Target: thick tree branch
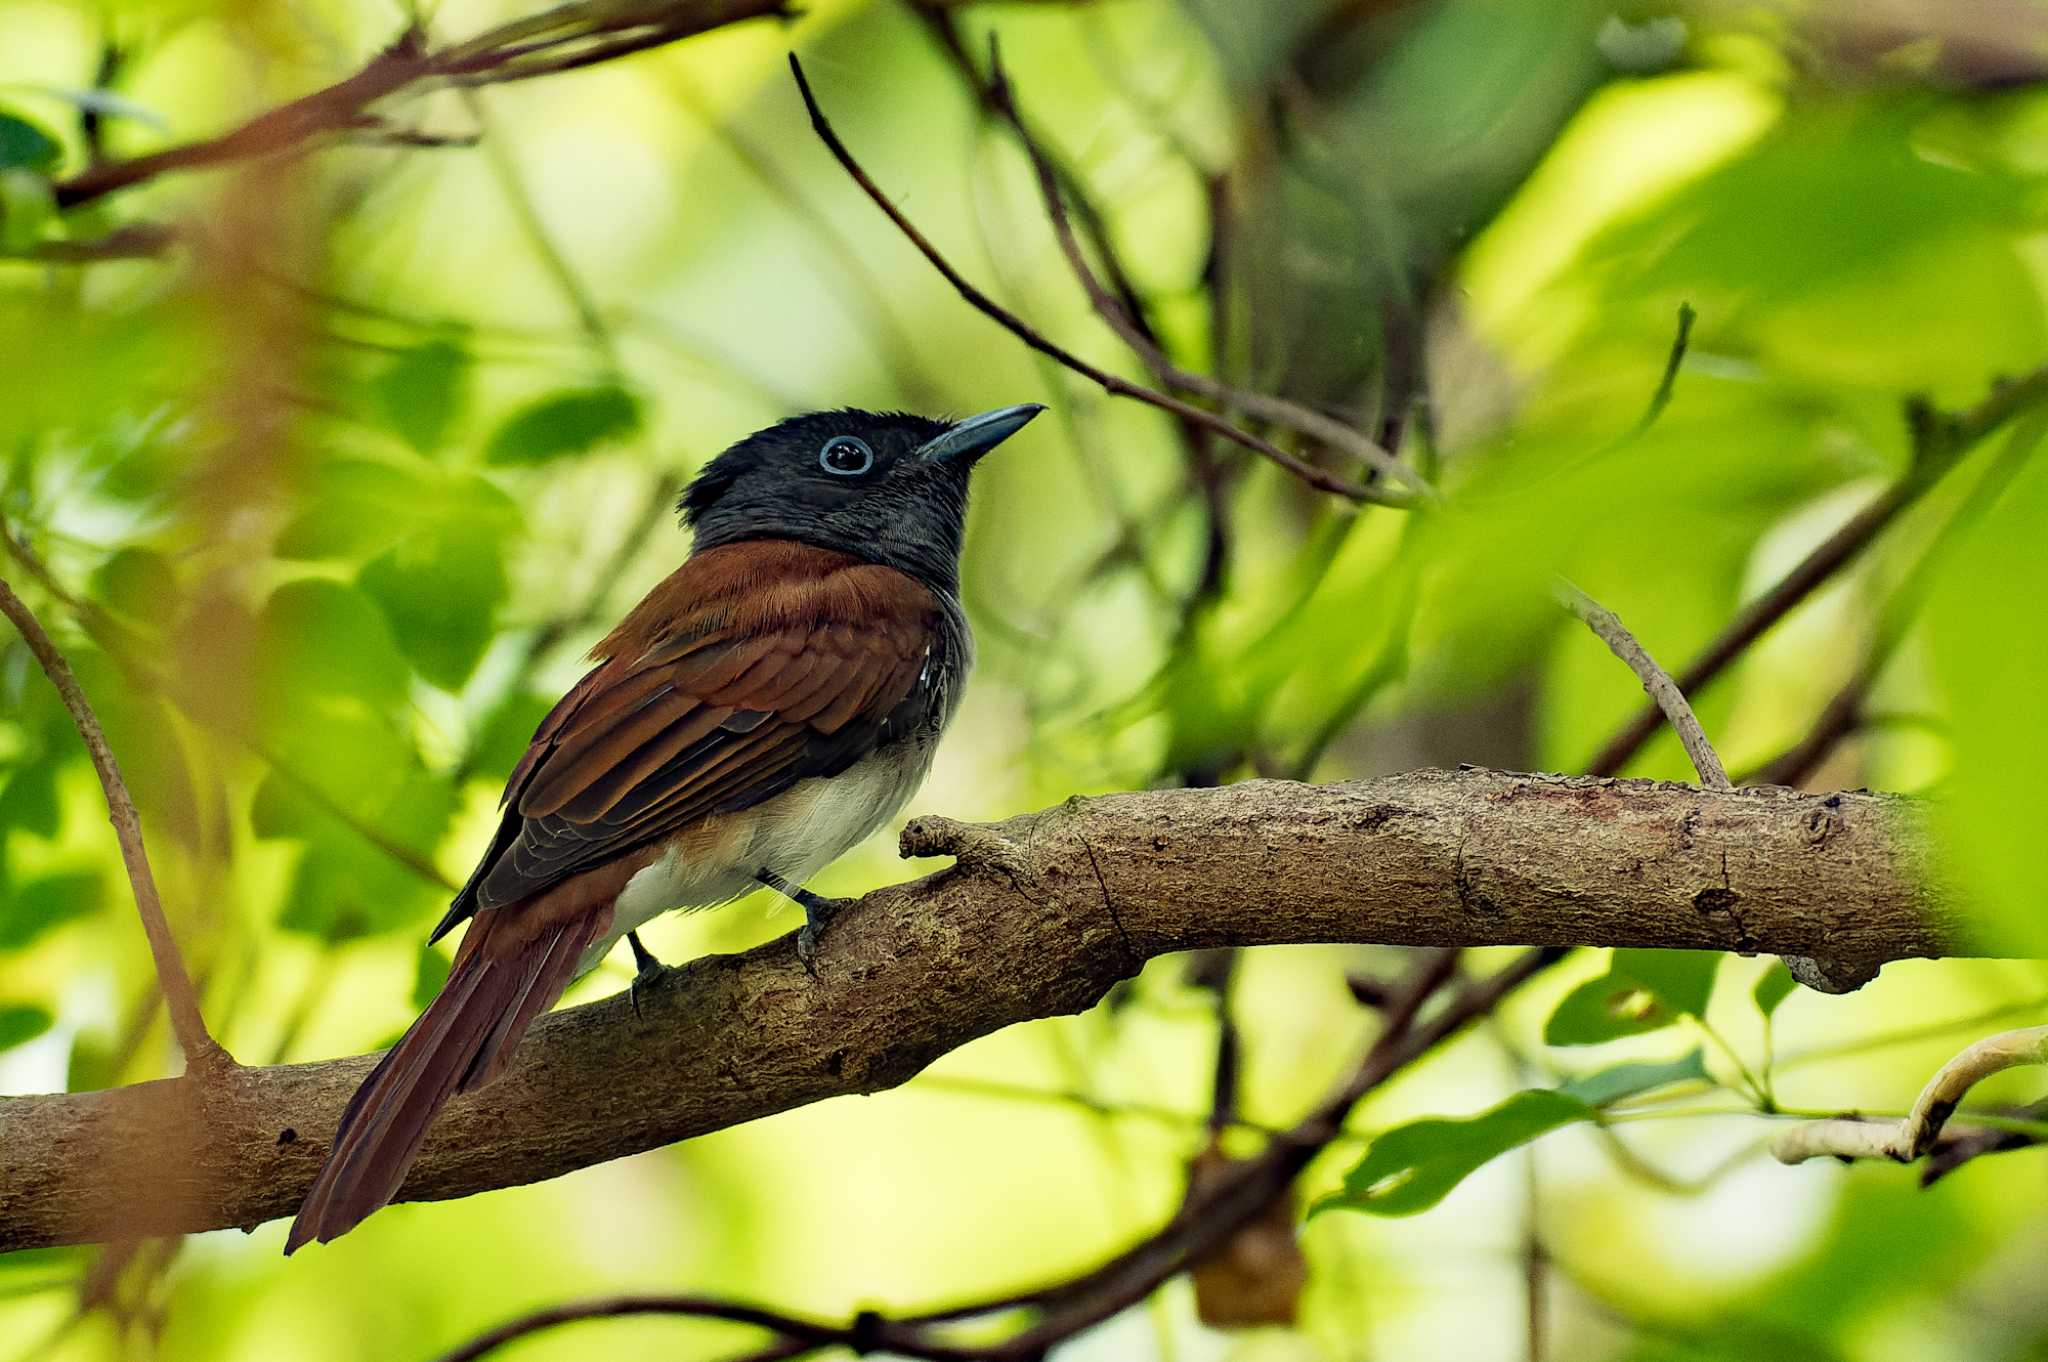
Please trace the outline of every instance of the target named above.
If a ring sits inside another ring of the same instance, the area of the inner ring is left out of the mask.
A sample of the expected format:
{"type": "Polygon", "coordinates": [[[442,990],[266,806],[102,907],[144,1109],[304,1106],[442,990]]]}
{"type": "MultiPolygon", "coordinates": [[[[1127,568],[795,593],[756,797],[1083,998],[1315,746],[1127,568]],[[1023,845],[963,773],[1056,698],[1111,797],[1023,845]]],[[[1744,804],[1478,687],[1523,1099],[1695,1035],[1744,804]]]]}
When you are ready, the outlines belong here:
{"type": "MultiPolygon", "coordinates": [[[[958,857],[954,869],[870,894],[826,933],[817,980],[806,976],[787,938],[741,955],[703,958],[639,989],[639,1018],[622,995],[541,1022],[504,1079],[452,1103],[430,1137],[401,1198],[438,1199],[534,1181],[837,1095],[892,1088],[947,1051],[1015,1022],[1082,1011],[1153,956],[1206,947],[1302,942],[1655,946],[1738,950],[1868,961],[1969,952],[1956,900],[1936,876],[1926,818],[1915,802],[1877,794],[1807,796],[1776,788],[1717,792],[1663,783],[1516,775],[1475,769],[1325,786],[1273,782],[1107,796],[979,827],[926,817],[904,832],[907,855],[958,857]]],[[[290,1211],[310,1181],[344,1102],[373,1061],[360,1057],[241,1071],[224,1083],[162,1082],[103,1092],[0,1099],[0,1249],[259,1223],[290,1211]]]]}

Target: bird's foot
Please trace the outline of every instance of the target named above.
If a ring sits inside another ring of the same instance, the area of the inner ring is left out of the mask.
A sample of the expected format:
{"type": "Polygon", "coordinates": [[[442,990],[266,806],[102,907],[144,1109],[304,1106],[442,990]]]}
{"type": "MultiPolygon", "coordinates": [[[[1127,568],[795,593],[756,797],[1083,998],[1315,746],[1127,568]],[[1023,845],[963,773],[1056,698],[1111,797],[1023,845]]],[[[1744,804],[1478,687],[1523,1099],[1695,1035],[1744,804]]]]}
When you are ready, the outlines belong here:
{"type": "Polygon", "coordinates": [[[819,938],[837,912],[856,900],[826,898],[791,883],[764,866],[756,875],[758,881],[800,905],[805,910],[806,922],[797,935],[796,952],[800,962],[808,973],[816,977],[816,961],[819,951],[819,938]]]}
{"type": "Polygon", "coordinates": [[[819,937],[839,911],[855,901],[851,899],[828,899],[803,891],[804,897],[798,900],[804,908],[806,916],[805,925],[798,931],[796,947],[798,958],[806,970],[815,978],[817,973],[815,962],[819,951],[819,937]]]}
{"type": "Polygon", "coordinates": [[[636,930],[626,935],[635,959],[636,973],[629,986],[629,1002],[636,1019],[642,1018],[637,995],[640,988],[657,980],[665,970],[665,966],[648,950],[638,936],[636,930]]]}

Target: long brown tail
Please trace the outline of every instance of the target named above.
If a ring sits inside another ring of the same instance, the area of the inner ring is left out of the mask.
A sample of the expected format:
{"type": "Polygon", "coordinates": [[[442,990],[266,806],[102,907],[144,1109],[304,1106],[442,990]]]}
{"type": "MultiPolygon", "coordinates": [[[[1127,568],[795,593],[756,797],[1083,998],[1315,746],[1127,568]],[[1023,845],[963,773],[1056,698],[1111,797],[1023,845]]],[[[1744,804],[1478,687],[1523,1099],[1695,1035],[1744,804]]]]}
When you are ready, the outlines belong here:
{"type": "Polygon", "coordinates": [[[391,1201],[399,1189],[437,1112],[453,1094],[476,1088],[499,1074],[530,1023],[566,990],[584,953],[610,923],[609,906],[542,933],[501,955],[491,939],[505,919],[504,909],[483,914],[471,925],[440,994],[372,1070],[346,1106],[326,1159],[294,1220],[285,1248],[286,1255],[310,1241],[330,1242],[391,1201]]]}

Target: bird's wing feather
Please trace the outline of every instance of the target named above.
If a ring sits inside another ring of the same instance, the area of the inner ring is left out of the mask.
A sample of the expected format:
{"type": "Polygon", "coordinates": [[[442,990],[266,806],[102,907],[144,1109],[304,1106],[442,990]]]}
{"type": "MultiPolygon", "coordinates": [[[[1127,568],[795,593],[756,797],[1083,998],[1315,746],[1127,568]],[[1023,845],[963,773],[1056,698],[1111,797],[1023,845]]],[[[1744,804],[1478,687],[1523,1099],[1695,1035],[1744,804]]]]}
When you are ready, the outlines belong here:
{"type": "Polygon", "coordinates": [[[757,804],[807,777],[835,774],[859,759],[914,712],[942,608],[930,589],[899,571],[799,544],[756,541],[699,553],[656,589],[597,650],[604,658],[544,720],[508,782],[499,834],[435,935],[480,910],[516,905],[577,874],[667,839],[696,817],[757,804]]]}

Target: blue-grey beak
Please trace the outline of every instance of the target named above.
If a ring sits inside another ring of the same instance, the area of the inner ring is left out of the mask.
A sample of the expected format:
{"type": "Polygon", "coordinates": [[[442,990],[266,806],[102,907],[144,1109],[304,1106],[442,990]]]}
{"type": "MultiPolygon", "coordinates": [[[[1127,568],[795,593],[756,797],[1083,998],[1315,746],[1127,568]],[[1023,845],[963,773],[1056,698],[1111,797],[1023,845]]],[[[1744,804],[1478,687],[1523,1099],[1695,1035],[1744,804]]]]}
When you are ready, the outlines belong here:
{"type": "Polygon", "coordinates": [[[1026,403],[996,409],[964,419],[920,447],[917,453],[922,460],[955,464],[965,468],[1022,428],[1045,409],[1040,403],[1026,403]]]}

